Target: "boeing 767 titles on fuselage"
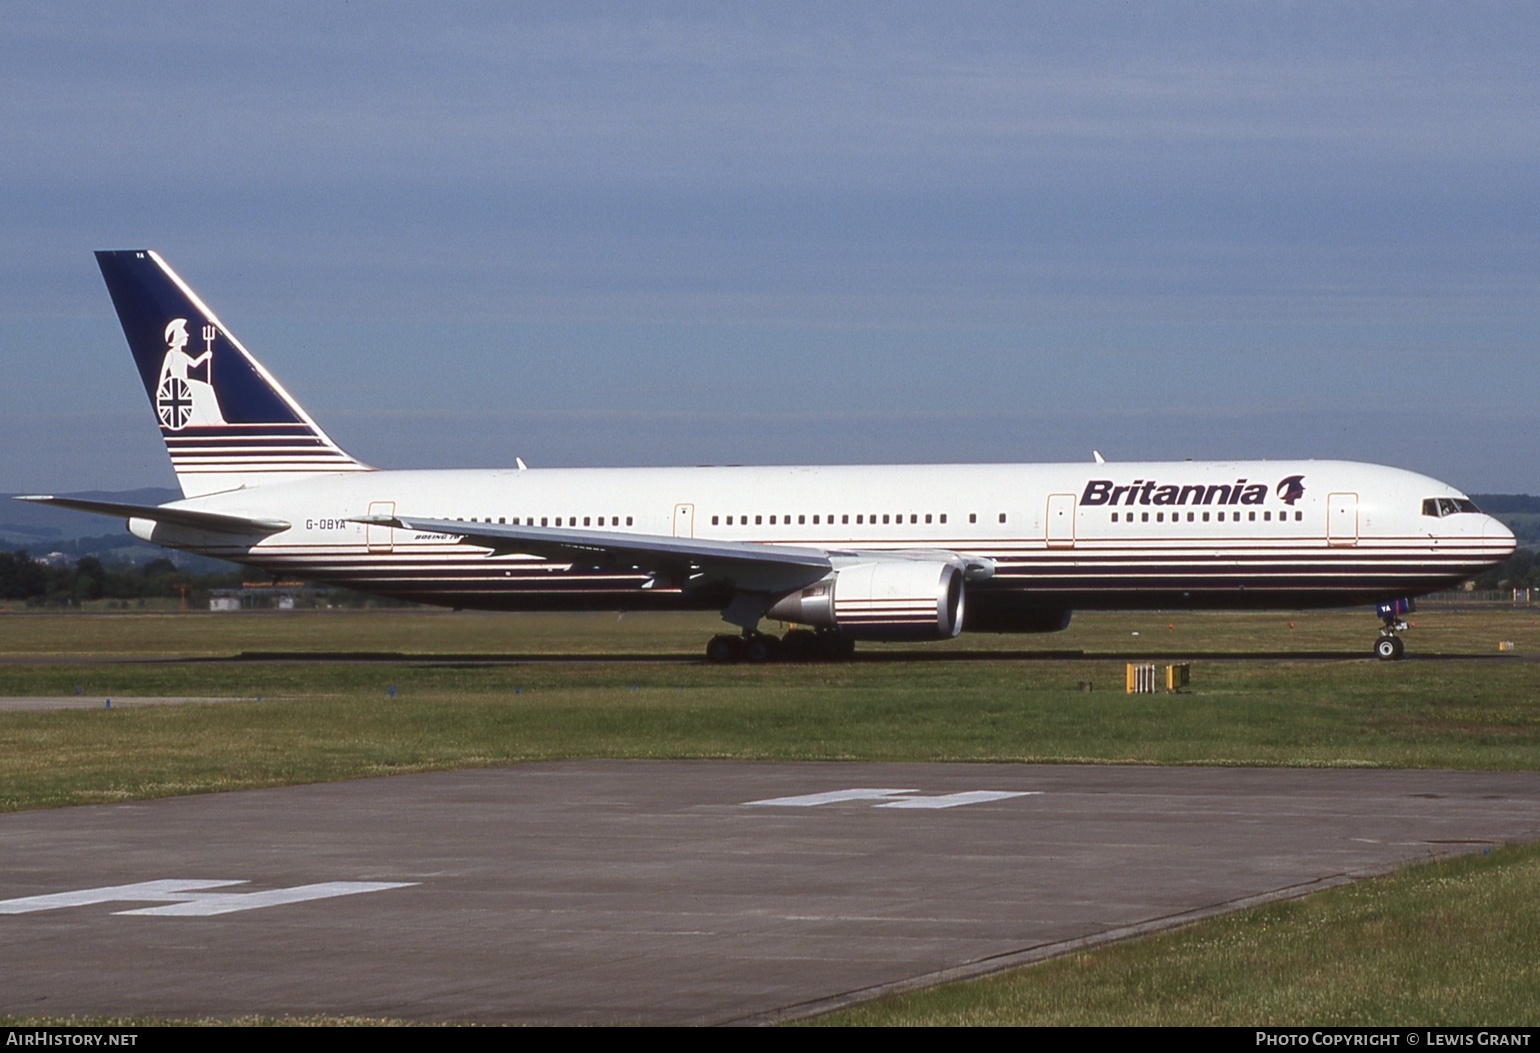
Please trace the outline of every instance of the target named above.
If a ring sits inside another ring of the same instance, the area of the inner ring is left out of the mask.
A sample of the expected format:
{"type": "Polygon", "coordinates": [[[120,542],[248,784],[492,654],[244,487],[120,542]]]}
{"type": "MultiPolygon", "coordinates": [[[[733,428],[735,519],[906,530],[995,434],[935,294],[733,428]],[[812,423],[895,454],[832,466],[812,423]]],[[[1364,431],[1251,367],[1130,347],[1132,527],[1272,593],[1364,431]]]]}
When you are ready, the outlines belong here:
{"type": "Polygon", "coordinates": [[[719,661],[848,656],[855,640],[943,640],[964,631],[1047,632],[1065,628],[1074,609],[1256,609],[1379,605],[1384,622],[1374,652],[1386,660],[1401,657],[1400,616],[1413,597],[1460,583],[1514,552],[1514,535],[1451,486],[1409,471],[1353,462],[1303,461],[607,469],[378,470],[341,450],[158,255],[148,250],[98,252],[97,257],[185,497],[158,507],[43,495],[25,499],[126,518],[132,534],[160,545],[235,561],[264,571],[433,604],[499,610],[714,609],[741,632],[713,637],[706,654],[719,661]],[[781,639],[758,631],[765,618],[797,624],[781,639]]]}

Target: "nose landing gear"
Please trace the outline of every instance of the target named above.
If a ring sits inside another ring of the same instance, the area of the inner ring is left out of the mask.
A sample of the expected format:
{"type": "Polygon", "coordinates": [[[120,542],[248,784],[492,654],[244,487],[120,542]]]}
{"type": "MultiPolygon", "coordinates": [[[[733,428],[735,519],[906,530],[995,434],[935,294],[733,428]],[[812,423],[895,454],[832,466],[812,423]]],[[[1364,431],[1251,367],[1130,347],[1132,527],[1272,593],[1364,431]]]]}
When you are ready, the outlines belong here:
{"type": "Polygon", "coordinates": [[[1377,605],[1377,612],[1383,621],[1379,637],[1374,643],[1373,654],[1382,661],[1396,661],[1402,659],[1404,652],[1404,643],[1398,634],[1405,631],[1409,626],[1401,616],[1412,612],[1416,609],[1411,599],[1398,599],[1382,602],[1377,605]]]}
{"type": "MultiPolygon", "coordinates": [[[[1384,661],[1395,661],[1401,659],[1404,653],[1404,644],[1400,637],[1387,632],[1375,642],[1374,651],[1376,657],[1384,661]]],[[[1401,623],[1398,628],[1405,628],[1405,624],[1401,623]]]]}

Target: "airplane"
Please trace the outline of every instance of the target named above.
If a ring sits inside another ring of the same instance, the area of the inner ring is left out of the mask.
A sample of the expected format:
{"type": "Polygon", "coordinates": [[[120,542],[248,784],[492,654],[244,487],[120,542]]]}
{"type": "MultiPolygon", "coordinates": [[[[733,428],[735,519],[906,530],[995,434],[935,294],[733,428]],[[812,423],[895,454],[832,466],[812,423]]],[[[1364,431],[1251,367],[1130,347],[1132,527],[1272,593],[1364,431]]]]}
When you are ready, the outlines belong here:
{"type": "Polygon", "coordinates": [[[378,470],[341,449],[155,251],[126,249],[96,255],[185,497],[158,507],[42,494],[21,498],[125,519],[132,535],[162,546],[218,557],[270,572],[428,604],[490,610],[716,610],[736,631],[713,636],[705,650],[711,662],[848,658],[858,640],[946,641],[962,632],[1041,633],[1065,629],[1074,610],[1292,609],[1377,605],[1382,624],[1372,654],[1399,660],[1413,598],[1466,580],[1515,551],[1515,535],[1448,484],[1402,469],[1343,461],[1106,462],[1098,452],[1092,463],[543,469],[517,464],[506,470],[378,470]],[[794,624],[780,639],[759,629],[765,619],[794,624]]]}

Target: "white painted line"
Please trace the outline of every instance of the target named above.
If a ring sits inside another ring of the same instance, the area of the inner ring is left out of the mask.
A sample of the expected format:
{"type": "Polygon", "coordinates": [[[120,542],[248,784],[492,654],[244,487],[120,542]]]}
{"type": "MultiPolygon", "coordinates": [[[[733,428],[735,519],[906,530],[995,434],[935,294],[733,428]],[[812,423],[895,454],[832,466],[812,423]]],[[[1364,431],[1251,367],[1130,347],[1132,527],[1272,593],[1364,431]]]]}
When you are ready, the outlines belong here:
{"type": "Polygon", "coordinates": [[[851,789],[746,802],[746,806],[807,807],[848,801],[871,800],[880,800],[918,792],[914,789],[853,788],[851,789]]]}
{"type": "Polygon", "coordinates": [[[244,893],[198,893],[184,901],[163,906],[127,910],[114,913],[127,916],[190,917],[218,915],[261,908],[412,886],[418,883],[354,882],[341,881],[319,883],[283,889],[244,893]]]}
{"type": "Polygon", "coordinates": [[[12,899],[0,901],[0,914],[16,914],[111,902],[134,901],[180,901],[186,898],[185,893],[246,883],[239,880],[194,880],[164,879],[139,883],[12,899]]]}
{"type": "Polygon", "coordinates": [[[746,802],[746,806],[809,807],[852,801],[868,801],[879,802],[874,807],[916,809],[942,809],[1032,795],[1039,795],[1044,791],[968,791],[942,795],[924,796],[909,796],[920,793],[915,789],[881,788],[854,788],[843,790],[746,802]]]}
{"type": "Polygon", "coordinates": [[[417,882],[329,882],[256,892],[210,892],[205,890],[249,883],[242,880],[208,880],[162,879],[131,884],[20,898],[0,901],[0,914],[17,914],[114,902],[160,902],[166,905],[113,912],[119,915],[161,916],[209,916],[273,906],[413,886],[417,882]]]}
{"type": "Polygon", "coordinates": [[[1040,795],[1043,791],[1012,792],[998,791],[970,791],[934,796],[909,797],[891,801],[875,806],[883,808],[924,809],[942,809],[1032,795],[1040,795]]]}

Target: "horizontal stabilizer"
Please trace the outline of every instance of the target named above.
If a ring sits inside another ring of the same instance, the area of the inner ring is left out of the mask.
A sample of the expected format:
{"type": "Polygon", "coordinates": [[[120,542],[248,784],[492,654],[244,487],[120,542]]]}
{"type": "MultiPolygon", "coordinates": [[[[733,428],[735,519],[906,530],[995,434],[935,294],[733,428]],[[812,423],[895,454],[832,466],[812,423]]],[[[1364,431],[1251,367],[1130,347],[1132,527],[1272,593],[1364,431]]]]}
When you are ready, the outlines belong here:
{"type": "Polygon", "coordinates": [[[15,498],[24,501],[53,505],[98,514],[129,519],[141,519],[214,532],[244,535],[253,534],[270,535],[290,529],[291,523],[275,519],[261,519],[175,507],[142,505],[45,495],[28,495],[15,498]]]}

